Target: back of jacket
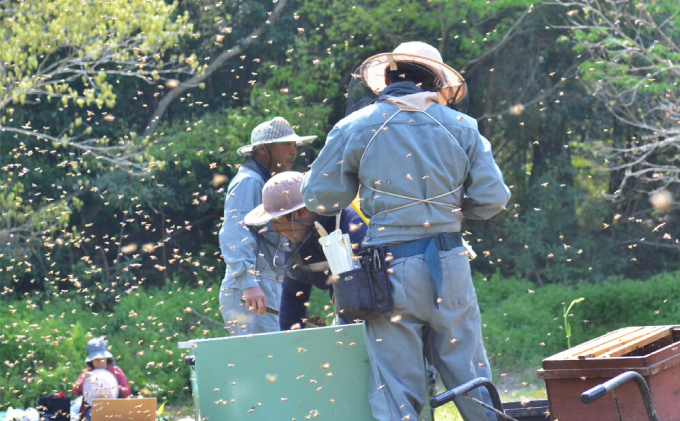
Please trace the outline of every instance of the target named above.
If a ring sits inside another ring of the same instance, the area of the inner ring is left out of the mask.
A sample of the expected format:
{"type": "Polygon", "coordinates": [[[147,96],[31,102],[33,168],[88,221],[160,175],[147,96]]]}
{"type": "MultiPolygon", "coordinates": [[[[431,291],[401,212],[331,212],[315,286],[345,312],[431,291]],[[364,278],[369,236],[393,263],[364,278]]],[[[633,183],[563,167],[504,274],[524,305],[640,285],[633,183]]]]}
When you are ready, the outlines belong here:
{"type": "MultiPolygon", "coordinates": [[[[361,201],[361,210],[370,220],[365,245],[387,245],[418,239],[444,232],[459,232],[463,218],[487,219],[501,211],[510,198],[510,193],[492,156],[490,143],[478,133],[476,121],[468,116],[438,104],[430,106],[423,111],[408,111],[386,102],[378,102],[354,113],[339,122],[329,134],[324,148],[306,176],[302,191],[307,207],[321,214],[335,214],[349,205],[359,191],[361,201]]],[[[416,94],[423,92],[407,81],[388,86],[385,93],[392,89],[399,93],[416,94]]]]}

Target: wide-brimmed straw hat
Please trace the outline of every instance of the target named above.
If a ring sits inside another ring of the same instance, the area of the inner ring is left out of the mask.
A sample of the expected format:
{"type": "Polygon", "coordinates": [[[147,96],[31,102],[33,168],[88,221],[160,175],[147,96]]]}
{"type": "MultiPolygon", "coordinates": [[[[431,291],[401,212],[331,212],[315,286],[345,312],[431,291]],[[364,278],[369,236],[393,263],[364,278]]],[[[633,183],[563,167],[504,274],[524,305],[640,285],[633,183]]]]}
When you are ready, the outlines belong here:
{"type": "Polygon", "coordinates": [[[392,53],[384,53],[373,56],[365,60],[360,68],[360,74],[365,85],[376,94],[380,94],[386,87],[385,78],[385,69],[397,70],[397,63],[410,63],[422,66],[433,72],[437,79],[434,84],[438,87],[439,102],[445,105],[455,104],[464,99],[467,93],[467,88],[464,78],[455,70],[443,62],[440,52],[435,48],[426,43],[415,41],[400,44],[392,53]]]}
{"type": "Polygon", "coordinates": [[[287,171],[275,175],[266,182],[263,188],[262,195],[263,203],[248,213],[244,219],[245,224],[251,226],[260,226],[266,224],[272,220],[284,215],[291,213],[305,206],[301,192],[301,188],[303,180],[303,174],[295,171],[287,171]]]}
{"type": "Polygon", "coordinates": [[[240,156],[245,156],[251,152],[256,145],[264,144],[286,142],[295,142],[299,146],[311,142],[317,137],[316,135],[306,136],[298,136],[294,131],[287,120],[282,117],[275,117],[274,119],[260,124],[254,128],[251,134],[251,144],[240,147],[237,151],[240,156]]]}
{"type": "Polygon", "coordinates": [[[107,350],[108,344],[104,339],[91,339],[87,344],[87,354],[86,362],[90,362],[96,359],[106,359],[113,358],[113,355],[107,350]]]}

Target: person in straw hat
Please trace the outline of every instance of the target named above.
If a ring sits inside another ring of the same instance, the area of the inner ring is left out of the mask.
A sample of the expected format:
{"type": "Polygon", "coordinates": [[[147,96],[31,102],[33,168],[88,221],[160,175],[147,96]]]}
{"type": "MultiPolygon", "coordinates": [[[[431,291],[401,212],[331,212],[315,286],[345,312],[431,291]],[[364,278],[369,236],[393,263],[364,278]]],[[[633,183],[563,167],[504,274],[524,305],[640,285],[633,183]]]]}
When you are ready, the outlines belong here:
{"type": "Polygon", "coordinates": [[[221,312],[227,328],[232,335],[238,335],[278,331],[279,327],[278,318],[276,314],[266,312],[267,308],[278,310],[281,290],[281,276],[274,272],[260,256],[262,252],[243,224],[245,215],[262,203],[262,189],[265,183],[274,174],[291,170],[297,154],[297,146],[313,141],[317,136],[298,136],[291,127],[288,121],[280,116],[256,126],[252,131],[250,144],[241,147],[236,151],[246,159],[228,186],[224,210],[224,221],[219,234],[220,247],[227,267],[220,289],[220,302],[221,312]]]}
{"type": "MultiPolygon", "coordinates": [[[[490,143],[479,133],[476,121],[462,112],[467,96],[467,87],[461,75],[443,62],[438,50],[423,42],[406,42],[390,53],[379,54],[364,60],[356,77],[374,97],[369,105],[359,109],[338,122],[329,134],[325,145],[304,180],[302,190],[305,204],[310,210],[325,215],[333,215],[348,205],[359,192],[362,213],[370,219],[364,247],[382,247],[387,257],[395,310],[366,320],[365,331],[371,366],[369,396],[374,417],[378,420],[416,419],[425,402],[423,355],[436,367],[446,388],[451,389],[474,378],[491,376],[483,342],[479,309],[470,271],[469,260],[460,235],[463,219],[488,219],[502,211],[510,198],[510,192],[492,155],[490,143]]],[[[466,399],[457,399],[456,404],[465,420],[497,419],[492,412],[466,399]]],[[[489,394],[477,389],[471,396],[491,405],[489,394]]]]}
{"type": "Polygon", "coordinates": [[[305,328],[308,308],[304,305],[309,301],[312,286],[329,291],[332,298],[332,288],[329,279],[329,266],[319,241],[320,234],[315,227],[315,223],[319,223],[327,233],[340,229],[342,233],[348,234],[356,252],[360,250],[360,244],[365,235],[366,226],[353,208],[348,207],[335,217],[322,216],[307,209],[304,204],[300,190],[304,174],[299,172],[290,171],[277,174],[265,183],[262,193],[262,203],[246,215],[244,222],[249,228],[262,250],[271,250],[271,233],[266,226],[271,223],[273,233],[285,237],[287,241],[276,250],[276,255],[265,255],[266,259],[276,272],[284,275],[281,296],[279,324],[282,331],[294,328],[305,328]]]}

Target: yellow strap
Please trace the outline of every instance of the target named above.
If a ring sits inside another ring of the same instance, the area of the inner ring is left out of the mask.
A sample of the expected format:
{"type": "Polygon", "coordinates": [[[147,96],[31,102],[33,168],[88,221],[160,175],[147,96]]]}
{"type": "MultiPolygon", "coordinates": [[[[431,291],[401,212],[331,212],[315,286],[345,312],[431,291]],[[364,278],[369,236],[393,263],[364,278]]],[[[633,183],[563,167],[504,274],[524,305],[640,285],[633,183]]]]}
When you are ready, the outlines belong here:
{"type": "Polygon", "coordinates": [[[360,199],[358,195],[357,196],[351,203],[351,205],[356,212],[364,222],[367,226],[369,223],[369,219],[365,217],[365,215],[361,212],[360,205],[360,199]]]}

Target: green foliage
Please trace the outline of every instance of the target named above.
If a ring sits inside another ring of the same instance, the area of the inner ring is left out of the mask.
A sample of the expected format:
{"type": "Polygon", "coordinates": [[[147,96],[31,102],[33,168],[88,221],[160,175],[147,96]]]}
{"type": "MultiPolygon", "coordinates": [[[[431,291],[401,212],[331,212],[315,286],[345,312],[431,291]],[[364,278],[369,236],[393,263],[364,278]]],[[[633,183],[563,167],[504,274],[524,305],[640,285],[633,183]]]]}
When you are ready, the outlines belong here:
{"type": "MultiPolygon", "coordinates": [[[[563,168],[556,166],[548,172],[530,182],[525,197],[518,199],[518,203],[510,207],[509,212],[499,217],[503,219],[499,235],[501,240],[496,244],[485,241],[473,245],[480,257],[472,263],[479,268],[494,267],[506,274],[527,277],[540,285],[549,283],[568,282],[574,279],[602,280],[612,273],[619,273],[631,265],[632,253],[614,252],[621,247],[618,240],[623,234],[619,227],[603,233],[603,223],[610,220],[610,204],[598,197],[599,193],[592,194],[588,190],[595,186],[592,179],[585,185],[568,184],[567,178],[573,174],[565,174],[563,168]]],[[[587,168],[582,173],[591,174],[587,168]]]]}
{"type": "Polygon", "coordinates": [[[660,274],[645,281],[628,280],[612,277],[599,284],[580,282],[575,285],[551,285],[537,288],[529,281],[495,275],[485,280],[475,279],[475,285],[482,314],[483,332],[486,339],[485,345],[495,372],[504,372],[530,367],[539,368],[541,360],[568,348],[564,333],[563,312],[570,299],[575,296],[585,298],[571,319],[573,344],[579,344],[625,326],[675,325],[680,315],[680,272],[660,274]]]}
{"type": "MultiPolygon", "coordinates": [[[[130,287],[121,293],[114,311],[93,312],[79,294],[33,293],[20,300],[9,300],[4,297],[0,315],[0,361],[4,362],[0,392],[0,408],[32,406],[38,397],[59,391],[70,391],[81,370],[85,368],[86,342],[93,337],[105,337],[118,364],[125,372],[135,394],[147,392],[172,405],[190,400],[189,371],[176,344],[192,339],[225,336],[225,331],[219,311],[217,288],[187,287],[176,281],[168,281],[164,286],[148,288],[130,287]]],[[[662,274],[643,282],[611,278],[597,285],[583,282],[573,285],[553,285],[537,288],[529,281],[495,275],[489,278],[476,277],[475,282],[482,318],[486,349],[496,373],[539,368],[541,359],[565,350],[563,315],[570,298],[576,296],[585,298],[570,320],[574,343],[581,343],[622,327],[673,324],[680,315],[680,272],[662,274]]],[[[325,315],[324,305],[329,305],[326,293],[318,290],[312,295],[310,313],[325,315]]]]}
{"type": "Polygon", "coordinates": [[[309,301],[310,304],[307,311],[308,317],[314,316],[318,316],[326,319],[326,324],[329,325],[333,322],[335,311],[334,307],[330,299],[328,291],[324,291],[317,288],[312,288],[309,301]]]}
{"type": "Polygon", "coordinates": [[[191,339],[222,336],[225,332],[218,307],[216,290],[196,288],[186,289],[170,281],[165,287],[147,290],[130,288],[121,294],[115,312],[93,312],[76,293],[59,295],[37,294],[23,300],[8,302],[0,312],[0,325],[3,333],[0,337],[0,360],[4,361],[3,385],[7,386],[0,389],[0,408],[33,406],[38,397],[59,391],[70,391],[81,370],[85,368],[86,344],[89,339],[102,336],[106,338],[118,365],[123,369],[134,393],[146,393],[171,402],[187,400],[190,395],[189,372],[177,343],[191,339]]]}
{"type": "Polygon", "coordinates": [[[115,68],[116,63],[126,67],[128,62],[139,60],[140,64],[135,66],[141,75],[147,73],[140,56],[157,54],[177,42],[180,36],[191,30],[187,25],[187,16],[179,16],[174,23],[170,19],[176,6],[139,0],[98,2],[94,1],[57,0],[52,2],[28,1],[3,5],[0,9],[0,33],[10,48],[4,48],[0,54],[3,64],[2,85],[10,87],[0,93],[0,111],[12,103],[23,104],[29,99],[41,96],[60,99],[64,107],[71,103],[81,106],[112,107],[116,97],[103,65],[115,68]],[[78,89],[78,81],[83,81],[83,89],[78,89]]]}
{"type": "Polygon", "coordinates": [[[163,415],[164,409],[167,402],[168,401],[164,402],[159,406],[159,407],[156,414],[157,419],[161,419],[160,417],[163,415]]]}
{"type": "MultiPolygon", "coordinates": [[[[680,27],[677,1],[661,0],[649,3],[629,1],[613,2],[599,0],[592,2],[563,2],[566,7],[583,6],[569,12],[573,49],[584,56],[579,66],[580,76],[592,95],[600,99],[603,105],[623,126],[623,132],[613,138],[613,142],[602,149],[608,159],[604,168],[611,168],[616,177],[611,178],[618,183],[609,193],[614,199],[640,204],[648,199],[647,195],[659,189],[666,189],[677,194],[675,170],[677,157],[677,126],[680,116],[677,107],[677,88],[679,73],[673,64],[678,58],[680,27]]],[[[647,214],[652,212],[647,205],[647,214]]]]}
{"type": "MultiPolygon", "coordinates": [[[[192,30],[187,15],[176,14],[176,5],[157,1],[88,1],[58,0],[51,2],[28,1],[3,3],[0,7],[0,32],[9,47],[3,49],[0,77],[3,89],[0,93],[0,119],[2,126],[0,137],[0,208],[2,215],[0,226],[0,284],[8,291],[41,289],[43,283],[35,280],[65,281],[67,272],[74,279],[90,278],[87,265],[75,263],[86,254],[81,246],[93,238],[84,238],[88,223],[82,224],[83,214],[90,211],[89,204],[99,196],[95,180],[117,171],[127,175],[144,171],[146,165],[139,153],[142,149],[128,123],[111,113],[117,99],[126,99],[128,93],[119,88],[128,77],[148,84],[157,78],[156,70],[167,71],[171,68],[162,62],[162,54],[192,30]]],[[[110,259],[115,272],[125,270],[118,264],[122,259],[117,255],[110,259]]],[[[103,279],[110,280],[112,274],[105,270],[103,279]]],[[[101,236],[109,238],[115,234],[108,232],[101,236]]]]}
{"type": "Polygon", "coordinates": [[[567,341],[567,348],[571,348],[571,325],[568,319],[574,316],[570,312],[574,305],[584,301],[583,297],[573,300],[568,307],[565,308],[563,312],[564,326],[565,334],[567,341]]]}
{"type": "Polygon", "coordinates": [[[63,230],[68,227],[72,210],[70,206],[76,206],[78,202],[70,203],[66,200],[53,201],[44,197],[34,200],[42,205],[36,208],[32,205],[34,201],[25,191],[24,184],[20,182],[5,184],[0,187],[0,262],[8,262],[0,268],[0,287],[12,289],[27,273],[31,273],[32,267],[28,256],[34,257],[38,252],[36,245],[31,243],[32,239],[43,237],[45,241],[45,246],[51,248],[62,245],[64,240],[59,238],[52,240],[59,230],[63,230]]]}

